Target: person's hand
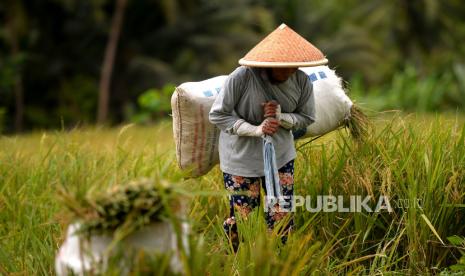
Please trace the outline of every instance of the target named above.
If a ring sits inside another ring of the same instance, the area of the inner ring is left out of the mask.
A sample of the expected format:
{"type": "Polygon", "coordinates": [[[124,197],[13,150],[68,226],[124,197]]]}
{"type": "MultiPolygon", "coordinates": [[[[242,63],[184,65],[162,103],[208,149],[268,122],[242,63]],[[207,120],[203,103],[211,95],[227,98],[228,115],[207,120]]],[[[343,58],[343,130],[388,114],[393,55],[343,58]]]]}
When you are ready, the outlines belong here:
{"type": "Polygon", "coordinates": [[[280,126],[280,125],[279,121],[275,118],[271,117],[269,117],[265,119],[261,125],[263,134],[272,136],[274,134],[277,132],[280,126]]]}
{"type": "Polygon", "coordinates": [[[264,113],[264,118],[272,117],[276,117],[277,113],[278,105],[279,105],[276,101],[272,100],[273,101],[269,101],[262,104],[263,105],[264,113]]]}

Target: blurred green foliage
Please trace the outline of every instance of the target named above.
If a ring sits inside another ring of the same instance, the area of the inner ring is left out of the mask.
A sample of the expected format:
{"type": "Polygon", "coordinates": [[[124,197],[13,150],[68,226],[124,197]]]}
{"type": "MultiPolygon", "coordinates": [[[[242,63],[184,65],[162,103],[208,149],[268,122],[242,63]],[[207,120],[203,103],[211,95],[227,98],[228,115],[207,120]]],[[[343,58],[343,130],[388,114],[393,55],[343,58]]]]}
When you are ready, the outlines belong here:
{"type": "Polygon", "coordinates": [[[138,97],[138,111],[131,117],[131,121],[138,123],[146,123],[153,122],[155,119],[166,116],[170,113],[171,109],[171,98],[172,94],[175,89],[175,86],[171,84],[167,84],[161,89],[150,89],[145,92],[138,97]]]}
{"type": "Polygon", "coordinates": [[[460,236],[455,235],[447,238],[452,245],[456,247],[459,252],[460,252],[461,256],[457,263],[449,267],[454,272],[464,272],[465,270],[465,238],[460,236]]]}
{"type": "Polygon", "coordinates": [[[22,64],[24,63],[26,58],[24,54],[6,56],[0,60],[0,87],[3,92],[10,91],[14,85],[15,80],[15,76],[16,76],[20,73],[22,64]]]}
{"type": "Polygon", "coordinates": [[[463,86],[463,82],[465,78],[463,65],[457,65],[451,70],[439,72],[439,71],[427,76],[421,76],[416,68],[412,66],[407,66],[401,71],[395,73],[391,80],[385,84],[373,87],[369,87],[364,85],[360,76],[352,78],[351,82],[348,88],[350,96],[358,102],[367,107],[376,110],[397,109],[409,111],[431,112],[434,111],[459,110],[465,107],[465,90],[463,86]]]}
{"type": "MultiPolygon", "coordinates": [[[[330,61],[330,65],[347,81],[360,88],[356,94],[359,100],[376,104],[373,108],[389,108],[434,111],[459,107],[463,109],[465,50],[463,39],[465,35],[465,4],[461,0],[373,1],[351,0],[344,1],[266,0],[140,0],[128,2],[114,65],[110,99],[110,115],[113,123],[129,120],[137,111],[127,112],[129,106],[136,110],[139,95],[150,89],[158,89],[169,83],[179,84],[186,81],[197,81],[231,72],[238,65],[236,61],[283,21],[323,51],[330,61]]],[[[104,0],[79,1],[75,0],[4,0],[0,6],[0,105],[6,107],[5,122],[6,131],[13,131],[16,111],[15,101],[21,94],[15,80],[21,80],[24,93],[24,128],[61,128],[61,121],[67,126],[95,122],[100,72],[116,1],[104,0]]]]}

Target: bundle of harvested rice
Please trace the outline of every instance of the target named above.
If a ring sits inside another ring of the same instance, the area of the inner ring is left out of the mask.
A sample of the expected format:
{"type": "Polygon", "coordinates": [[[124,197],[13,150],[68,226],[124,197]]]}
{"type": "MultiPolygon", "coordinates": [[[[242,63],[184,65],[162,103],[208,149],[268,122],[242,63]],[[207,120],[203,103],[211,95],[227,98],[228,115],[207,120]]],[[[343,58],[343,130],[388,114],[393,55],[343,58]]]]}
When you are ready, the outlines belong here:
{"type": "Polygon", "coordinates": [[[348,129],[351,135],[354,139],[358,141],[362,141],[366,138],[370,131],[371,125],[369,119],[365,113],[354,103],[351,108],[350,115],[345,122],[344,126],[348,129]]]}
{"type": "Polygon", "coordinates": [[[119,230],[124,230],[127,234],[153,222],[157,222],[167,219],[168,212],[177,211],[180,207],[180,203],[173,194],[172,188],[160,184],[158,185],[147,179],[131,182],[125,185],[116,186],[107,191],[93,195],[88,196],[80,200],[68,193],[61,193],[63,201],[74,217],[74,219],[80,222],[80,232],[90,234],[97,233],[109,233],[119,230]]]}

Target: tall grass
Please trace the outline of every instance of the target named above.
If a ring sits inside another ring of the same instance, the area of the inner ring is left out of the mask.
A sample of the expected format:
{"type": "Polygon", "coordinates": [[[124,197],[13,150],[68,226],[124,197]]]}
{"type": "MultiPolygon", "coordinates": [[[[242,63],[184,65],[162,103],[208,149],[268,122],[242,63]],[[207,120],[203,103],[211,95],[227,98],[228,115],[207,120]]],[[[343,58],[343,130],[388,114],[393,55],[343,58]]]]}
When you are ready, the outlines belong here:
{"type": "MultiPolygon", "coordinates": [[[[117,129],[87,129],[68,132],[38,133],[24,136],[4,137],[0,139],[0,274],[14,273],[48,275],[53,273],[53,261],[70,219],[59,199],[57,190],[63,187],[81,196],[141,177],[147,177],[179,186],[190,197],[188,219],[192,225],[191,252],[184,260],[185,271],[190,275],[219,274],[258,275],[383,274],[393,272],[412,274],[444,272],[461,257],[458,243],[451,243],[447,238],[454,235],[465,236],[465,213],[463,209],[465,192],[465,130],[462,118],[405,116],[401,114],[376,117],[374,130],[363,142],[351,140],[346,130],[331,134],[299,149],[296,165],[295,194],[315,196],[320,195],[372,195],[371,205],[375,205],[379,195],[387,195],[395,212],[361,213],[310,213],[299,207],[295,215],[296,228],[285,245],[280,243],[278,226],[271,234],[266,231],[262,208],[257,209],[246,219],[239,218],[239,230],[241,241],[238,253],[234,254],[222,231],[222,222],[228,213],[228,205],[220,171],[216,168],[206,176],[197,179],[183,180],[176,166],[170,123],[163,122],[153,127],[128,126],[117,129]]],[[[135,274],[153,271],[162,274],[168,271],[166,256],[150,257],[138,254],[132,261],[135,274]]],[[[111,271],[117,274],[117,267],[111,271]]]]}
{"type": "Polygon", "coordinates": [[[388,121],[363,144],[354,144],[346,138],[342,137],[329,147],[325,144],[314,146],[301,152],[302,156],[307,156],[306,162],[301,162],[302,168],[296,170],[302,174],[296,178],[307,179],[300,192],[312,195],[324,194],[347,195],[371,195],[376,200],[380,194],[389,197],[394,209],[394,213],[356,213],[352,214],[338,213],[320,214],[316,226],[317,236],[322,237],[341,231],[339,225],[347,225],[341,234],[348,239],[332,256],[346,262],[353,258],[374,254],[379,254],[374,258],[352,266],[351,270],[363,264],[363,270],[373,273],[404,270],[418,273],[430,272],[436,268],[445,267],[456,261],[453,249],[447,247],[443,242],[447,237],[455,234],[464,235],[465,226],[463,223],[465,216],[463,211],[465,170],[465,128],[457,122],[446,122],[439,117],[427,122],[412,118],[405,120],[397,116],[388,121]],[[350,247],[350,251],[343,250],[350,247]]]}

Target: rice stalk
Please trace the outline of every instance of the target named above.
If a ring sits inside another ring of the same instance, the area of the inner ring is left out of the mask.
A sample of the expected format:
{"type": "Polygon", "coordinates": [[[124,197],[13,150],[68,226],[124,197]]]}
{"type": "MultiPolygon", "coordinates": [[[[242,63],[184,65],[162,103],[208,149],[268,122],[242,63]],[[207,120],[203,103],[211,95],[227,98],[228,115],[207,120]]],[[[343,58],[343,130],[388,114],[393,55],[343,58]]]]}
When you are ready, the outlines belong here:
{"type": "Polygon", "coordinates": [[[372,126],[368,117],[356,104],[353,104],[350,110],[350,115],[344,123],[344,125],[349,131],[352,137],[357,141],[364,141],[368,135],[372,126]]]}

